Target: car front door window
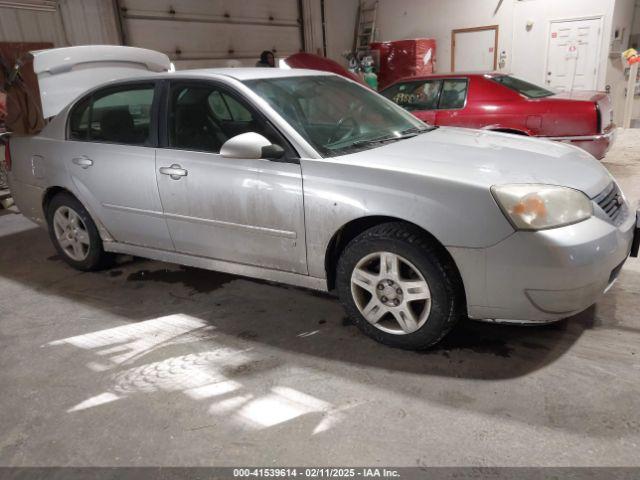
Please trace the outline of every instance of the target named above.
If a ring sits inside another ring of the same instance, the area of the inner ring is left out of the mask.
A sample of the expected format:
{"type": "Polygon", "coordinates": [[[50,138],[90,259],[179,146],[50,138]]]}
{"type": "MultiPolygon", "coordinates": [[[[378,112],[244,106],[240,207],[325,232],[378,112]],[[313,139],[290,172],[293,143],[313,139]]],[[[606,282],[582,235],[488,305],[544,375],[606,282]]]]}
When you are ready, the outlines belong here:
{"type": "Polygon", "coordinates": [[[173,86],[170,95],[169,127],[168,146],[172,148],[213,153],[219,153],[222,146],[227,140],[243,133],[256,132],[274,141],[273,132],[243,104],[231,95],[215,86],[205,85],[178,85],[173,86]]]}

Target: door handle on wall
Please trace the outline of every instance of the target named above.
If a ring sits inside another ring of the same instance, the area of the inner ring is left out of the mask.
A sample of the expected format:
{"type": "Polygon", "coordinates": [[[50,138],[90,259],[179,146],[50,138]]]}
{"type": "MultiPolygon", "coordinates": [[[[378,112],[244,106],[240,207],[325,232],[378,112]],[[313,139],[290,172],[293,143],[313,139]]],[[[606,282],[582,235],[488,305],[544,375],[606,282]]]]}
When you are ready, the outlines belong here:
{"type": "Polygon", "coordinates": [[[93,165],[93,160],[92,160],[88,157],[84,155],[82,156],[73,158],[72,161],[74,164],[79,166],[85,169],[93,165]]]}
{"type": "Polygon", "coordinates": [[[178,180],[182,177],[187,176],[188,171],[184,169],[178,164],[174,164],[169,167],[161,167],[159,170],[160,173],[164,175],[168,175],[174,180],[178,180]]]}

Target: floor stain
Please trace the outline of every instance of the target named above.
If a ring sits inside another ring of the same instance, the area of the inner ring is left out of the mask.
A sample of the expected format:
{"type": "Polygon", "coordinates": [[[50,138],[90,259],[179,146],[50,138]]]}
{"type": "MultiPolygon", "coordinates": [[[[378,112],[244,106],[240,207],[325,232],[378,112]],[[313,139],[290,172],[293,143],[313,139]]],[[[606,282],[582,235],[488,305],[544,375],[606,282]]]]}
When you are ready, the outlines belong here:
{"type": "Polygon", "coordinates": [[[491,354],[505,358],[510,358],[514,348],[510,346],[506,340],[496,335],[500,332],[495,332],[496,336],[494,336],[490,333],[485,334],[474,330],[475,329],[463,323],[454,328],[443,340],[425,353],[440,353],[448,359],[452,350],[468,350],[482,354],[491,354]]]}
{"type": "Polygon", "coordinates": [[[61,261],[63,260],[61,256],[58,253],[47,258],[48,261],[61,261]]]}
{"type": "Polygon", "coordinates": [[[170,284],[182,284],[186,287],[191,289],[194,293],[209,293],[216,290],[225,284],[237,278],[233,275],[217,272],[186,267],[181,267],[177,270],[164,269],[156,270],[142,270],[132,273],[127,277],[127,281],[132,282],[158,282],[170,284]]]}
{"type": "Polygon", "coordinates": [[[123,273],[123,271],[119,270],[112,270],[108,272],[109,277],[118,277],[122,275],[123,273]]]}
{"type": "Polygon", "coordinates": [[[259,335],[255,332],[248,330],[246,330],[241,332],[236,336],[241,339],[248,340],[252,340],[257,339],[259,335]]]}
{"type": "Polygon", "coordinates": [[[505,358],[510,358],[514,349],[507,344],[503,339],[491,338],[467,339],[463,341],[456,339],[446,337],[442,342],[434,347],[432,351],[439,351],[446,355],[452,350],[470,350],[476,353],[487,354],[491,354],[505,358]]]}
{"type": "Polygon", "coordinates": [[[248,375],[256,374],[274,369],[280,365],[280,362],[275,359],[271,359],[267,358],[262,360],[253,360],[242,364],[226,366],[222,368],[222,373],[227,377],[231,378],[248,375]]]}

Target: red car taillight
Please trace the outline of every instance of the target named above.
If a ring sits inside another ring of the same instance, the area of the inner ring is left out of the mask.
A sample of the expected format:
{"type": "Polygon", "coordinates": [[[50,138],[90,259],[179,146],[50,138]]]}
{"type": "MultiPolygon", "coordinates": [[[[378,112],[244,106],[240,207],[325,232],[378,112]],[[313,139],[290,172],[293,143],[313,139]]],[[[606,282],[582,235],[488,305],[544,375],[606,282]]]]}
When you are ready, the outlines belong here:
{"type": "Polygon", "coordinates": [[[12,164],[10,150],[9,141],[7,138],[5,141],[5,167],[7,171],[11,171],[12,164]]]}

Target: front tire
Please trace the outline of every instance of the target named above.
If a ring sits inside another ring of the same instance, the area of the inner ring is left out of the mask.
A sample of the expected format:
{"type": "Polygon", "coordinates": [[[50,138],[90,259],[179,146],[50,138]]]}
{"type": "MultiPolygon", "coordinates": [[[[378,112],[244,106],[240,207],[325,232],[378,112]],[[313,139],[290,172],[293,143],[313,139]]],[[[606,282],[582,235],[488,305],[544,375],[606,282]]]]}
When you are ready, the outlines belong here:
{"type": "Polygon", "coordinates": [[[398,222],[379,225],[364,232],[349,243],[338,261],[336,283],[339,298],[355,325],[374,340],[393,347],[414,350],[426,349],[436,344],[447,334],[466,310],[464,292],[458,271],[446,251],[415,226],[398,222]]]}
{"type": "Polygon", "coordinates": [[[60,193],[51,200],[47,210],[47,220],[50,237],[60,256],[73,268],[83,271],[92,271],[101,269],[110,266],[114,255],[104,252],[103,245],[96,226],[89,214],[81,203],[74,197],[67,193],[60,193]]]}

